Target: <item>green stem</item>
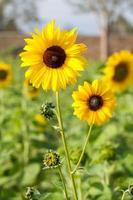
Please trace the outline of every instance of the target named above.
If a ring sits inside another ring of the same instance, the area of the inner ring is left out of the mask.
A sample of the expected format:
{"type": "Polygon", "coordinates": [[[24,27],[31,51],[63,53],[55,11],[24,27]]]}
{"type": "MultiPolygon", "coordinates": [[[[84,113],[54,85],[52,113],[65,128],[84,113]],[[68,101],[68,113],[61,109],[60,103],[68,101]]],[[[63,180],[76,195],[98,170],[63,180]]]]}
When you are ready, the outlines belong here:
{"type": "Polygon", "coordinates": [[[77,174],[78,184],[77,183],[78,187],[77,185],[78,189],[78,194],[79,200],[82,200],[82,191],[81,184],[82,186],[80,175],[80,173],[77,174]]]}
{"type": "Polygon", "coordinates": [[[64,192],[65,194],[66,200],[69,200],[68,196],[65,182],[63,174],[61,169],[60,166],[58,166],[59,172],[60,177],[64,188],[64,192]]]}
{"type": "Polygon", "coordinates": [[[70,158],[67,145],[66,139],[64,131],[63,123],[61,113],[59,98],[59,92],[56,92],[56,101],[57,105],[58,119],[60,130],[61,135],[64,148],[67,162],[69,172],[72,183],[74,195],[74,199],[77,200],[78,200],[78,198],[76,188],[75,182],[73,174],[71,174],[72,169],[70,161],[70,158]]]}
{"type": "Polygon", "coordinates": [[[124,190],[121,200],[124,200],[126,193],[130,190],[126,190],[125,192],[124,190]]]}
{"type": "Polygon", "coordinates": [[[85,143],[83,147],[83,149],[78,162],[76,166],[72,172],[70,173],[74,174],[77,170],[81,162],[85,152],[85,150],[89,140],[91,131],[92,129],[92,124],[89,129],[85,143]]]}

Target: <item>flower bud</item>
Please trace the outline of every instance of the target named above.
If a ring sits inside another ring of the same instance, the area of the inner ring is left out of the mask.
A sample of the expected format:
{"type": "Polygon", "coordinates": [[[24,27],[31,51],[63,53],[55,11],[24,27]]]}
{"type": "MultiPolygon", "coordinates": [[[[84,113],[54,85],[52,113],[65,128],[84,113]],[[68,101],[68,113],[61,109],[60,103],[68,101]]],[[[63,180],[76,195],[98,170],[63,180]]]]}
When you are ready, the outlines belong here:
{"type": "Polygon", "coordinates": [[[133,198],[133,185],[130,185],[129,188],[129,193],[132,198],[133,198]]]}
{"type": "Polygon", "coordinates": [[[43,163],[44,168],[42,169],[54,168],[58,167],[61,163],[59,154],[58,154],[55,152],[51,150],[50,150],[45,154],[44,158],[43,163]]]}
{"type": "Polygon", "coordinates": [[[27,189],[26,193],[25,198],[29,200],[39,200],[40,196],[40,192],[36,189],[33,187],[27,187],[27,189]]]}
{"type": "Polygon", "coordinates": [[[55,106],[50,102],[48,104],[48,102],[44,104],[43,104],[41,108],[41,114],[44,115],[45,118],[49,120],[52,119],[55,114],[54,115],[54,110],[55,106]]]}

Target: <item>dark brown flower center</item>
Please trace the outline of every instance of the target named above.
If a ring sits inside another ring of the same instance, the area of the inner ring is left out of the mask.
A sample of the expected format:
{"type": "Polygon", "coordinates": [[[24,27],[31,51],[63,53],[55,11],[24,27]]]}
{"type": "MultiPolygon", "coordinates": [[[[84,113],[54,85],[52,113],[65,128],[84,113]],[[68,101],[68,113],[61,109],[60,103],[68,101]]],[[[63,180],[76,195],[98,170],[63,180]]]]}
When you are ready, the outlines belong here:
{"type": "Polygon", "coordinates": [[[5,80],[6,78],[8,73],[6,73],[8,72],[4,70],[0,70],[0,80],[5,80]]]}
{"type": "Polygon", "coordinates": [[[117,82],[121,82],[121,81],[125,80],[126,76],[127,78],[128,72],[129,72],[127,63],[121,62],[123,63],[120,63],[116,66],[115,71],[115,73],[113,77],[113,80],[117,82]]]}
{"type": "Polygon", "coordinates": [[[93,111],[96,111],[101,108],[103,104],[103,100],[101,96],[97,95],[93,95],[95,96],[91,96],[88,102],[88,104],[89,108],[93,111]]]}
{"type": "Polygon", "coordinates": [[[60,47],[58,46],[52,46],[48,48],[47,48],[45,52],[44,53],[43,57],[43,61],[48,67],[53,68],[58,68],[62,66],[64,64],[66,57],[65,51],[60,47]]]}

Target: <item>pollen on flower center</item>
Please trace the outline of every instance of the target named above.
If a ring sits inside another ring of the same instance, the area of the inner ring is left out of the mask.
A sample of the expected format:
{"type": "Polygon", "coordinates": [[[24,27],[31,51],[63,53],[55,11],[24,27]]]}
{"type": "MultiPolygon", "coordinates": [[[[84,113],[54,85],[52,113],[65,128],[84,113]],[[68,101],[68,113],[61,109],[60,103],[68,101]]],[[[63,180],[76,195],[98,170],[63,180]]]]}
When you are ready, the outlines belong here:
{"type": "Polygon", "coordinates": [[[91,96],[88,102],[88,104],[89,108],[93,111],[96,111],[101,108],[103,104],[103,100],[101,96],[96,95],[92,95],[94,96],[91,96]]]}
{"type": "Polygon", "coordinates": [[[6,79],[7,75],[7,71],[3,70],[0,70],[0,80],[2,80],[6,79]]]}
{"type": "Polygon", "coordinates": [[[60,47],[58,46],[52,46],[48,48],[47,48],[45,52],[44,53],[43,57],[43,61],[48,67],[53,68],[58,68],[62,66],[64,64],[66,57],[65,51],[60,47]]]}
{"type": "Polygon", "coordinates": [[[126,63],[122,62],[124,63],[120,63],[116,66],[115,71],[115,73],[113,77],[113,81],[114,80],[118,82],[122,82],[121,81],[125,80],[126,76],[127,78],[128,72],[128,68],[127,63],[126,63]]]}

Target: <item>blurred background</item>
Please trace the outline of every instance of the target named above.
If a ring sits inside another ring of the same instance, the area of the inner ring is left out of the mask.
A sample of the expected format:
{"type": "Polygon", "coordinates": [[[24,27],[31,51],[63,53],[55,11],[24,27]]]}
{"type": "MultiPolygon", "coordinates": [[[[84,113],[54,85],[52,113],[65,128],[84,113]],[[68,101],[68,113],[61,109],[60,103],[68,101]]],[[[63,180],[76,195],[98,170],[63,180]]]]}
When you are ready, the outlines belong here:
{"type": "Polygon", "coordinates": [[[79,40],[80,40],[88,44],[89,48],[88,56],[96,58],[106,59],[107,55],[115,51],[122,49],[126,49],[133,50],[132,43],[133,45],[133,14],[132,16],[133,8],[133,4],[132,0],[126,0],[128,1],[120,0],[81,0],[39,0],[25,0],[23,3],[23,0],[0,0],[0,50],[12,47],[20,49],[24,45],[23,40],[24,35],[29,32],[33,31],[34,27],[38,27],[41,29],[47,22],[53,18],[56,19],[58,24],[63,28],[71,29],[73,27],[77,26],[79,34],[79,40]]]}
{"type": "MultiPolygon", "coordinates": [[[[77,83],[68,87],[66,91],[62,91],[61,98],[64,124],[71,157],[72,165],[76,164],[80,154],[85,138],[88,125],[84,122],[80,123],[79,119],[73,116],[72,101],[71,95],[73,91],[77,89],[78,84],[82,84],[85,80],[91,82],[95,79],[100,79],[103,74],[103,69],[105,61],[110,54],[119,50],[126,49],[133,51],[133,0],[33,0],[0,0],[0,61],[7,63],[11,66],[12,74],[12,80],[7,88],[0,88],[0,200],[26,200],[27,187],[36,187],[41,194],[38,198],[40,200],[62,200],[62,186],[57,170],[42,170],[44,153],[49,149],[56,150],[64,159],[64,153],[58,132],[56,119],[48,120],[43,117],[40,113],[40,108],[43,103],[48,102],[55,104],[55,95],[51,92],[45,92],[40,89],[38,91],[25,81],[24,73],[25,69],[20,67],[21,63],[20,59],[18,55],[22,50],[25,44],[24,39],[37,27],[41,30],[42,27],[54,17],[58,25],[61,25],[62,29],[70,29],[76,26],[78,29],[78,41],[87,44],[88,48],[86,55],[88,61],[86,69],[79,78],[77,83]]],[[[128,186],[133,184],[133,102],[133,88],[132,86],[125,91],[117,95],[118,102],[114,117],[102,127],[94,127],[93,132],[82,163],[86,170],[78,172],[76,177],[79,200],[120,200],[122,195],[122,189],[126,190],[128,186]]],[[[63,164],[63,170],[69,191],[72,191],[69,179],[63,164]]],[[[127,200],[131,200],[131,193],[127,196],[127,200]]]]}

